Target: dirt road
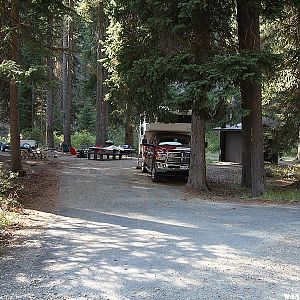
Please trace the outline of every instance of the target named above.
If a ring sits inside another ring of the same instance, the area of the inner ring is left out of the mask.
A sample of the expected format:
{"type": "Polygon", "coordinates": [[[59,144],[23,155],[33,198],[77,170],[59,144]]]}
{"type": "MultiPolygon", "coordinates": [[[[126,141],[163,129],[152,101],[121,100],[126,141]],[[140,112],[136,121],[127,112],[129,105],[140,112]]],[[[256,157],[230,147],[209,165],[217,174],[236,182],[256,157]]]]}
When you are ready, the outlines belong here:
{"type": "Polygon", "coordinates": [[[58,208],[55,214],[46,214],[49,219],[46,229],[38,231],[18,245],[8,249],[1,255],[0,270],[0,299],[71,299],[126,300],[132,299],[165,300],[223,299],[276,299],[283,300],[291,294],[300,295],[300,206],[265,206],[210,202],[197,199],[185,192],[183,182],[154,184],[148,176],[135,169],[135,160],[109,161],[94,161],[71,159],[61,172],[59,202],[58,208]]]}

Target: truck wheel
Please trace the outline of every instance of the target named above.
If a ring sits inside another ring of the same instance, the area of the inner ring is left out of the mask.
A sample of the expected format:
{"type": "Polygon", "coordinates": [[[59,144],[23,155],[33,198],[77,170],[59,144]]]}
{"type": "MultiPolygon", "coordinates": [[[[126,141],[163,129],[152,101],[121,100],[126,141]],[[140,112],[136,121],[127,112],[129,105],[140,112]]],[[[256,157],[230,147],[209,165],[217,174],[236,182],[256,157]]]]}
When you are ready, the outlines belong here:
{"type": "Polygon", "coordinates": [[[153,182],[159,182],[161,181],[161,177],[157,172],[155,166],[153,166],[151,172],[151,177],[153,182]]]}

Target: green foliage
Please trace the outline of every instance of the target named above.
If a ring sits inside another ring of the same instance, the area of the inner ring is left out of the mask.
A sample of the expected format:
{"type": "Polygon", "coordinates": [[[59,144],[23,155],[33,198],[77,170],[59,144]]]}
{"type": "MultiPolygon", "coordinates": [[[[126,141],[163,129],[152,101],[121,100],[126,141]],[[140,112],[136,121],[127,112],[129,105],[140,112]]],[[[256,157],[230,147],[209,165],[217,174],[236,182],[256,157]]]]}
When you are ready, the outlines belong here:
{"type": "Polygon", "coordinates": [[[7,212],[4,212],[0,207],[0,230],[1,230],[10,224],[10,221],[8,217],[7,212]]]}
{"type": "Polygon", "coordinates": [[[0,230],[4,228],[6,226],[10,224],[11,220],[11,210],[12,210],[20,205],[18,199],[17,192],[17,188],[15,184],[13,183],[13,179],[15,176],[15,174],[10,174],[6,172],[0,167],[0,230]]]}
{"type": "Polygon", "coordinates": [[[21,135],[22,139],[30,139],[34,140],[38,142],[39,146],[43,146],[45,142],[45,133],[40,129],[41,128],[35,127],[31,130],[27,131],[22,131],[21,135]]]}
{"type": "Polygon", "coordinates": [[[27,69],[27,70],[22,68],[22,67],[15,62],[10,60],[5,60],[0,63],[0,75],[8,77],[13,79],[19,82],[30,83],[34,82],[36,84],[47,81],[46,71],[45,66],[32,66],[27,69]]]}
{"type": "Polygon", "coordinates": [[[63,143],[64,139],[64,136],[63,135],[56,132],[54,132],[54,143],[55,145],[59,145],[59,144],[63,143]]]}
{"type": "Polygon", "coordinates": [[[95,143],[95,135],[94,135],[89,132],[85,130],[74,133],[71,137],[72,145],[73,147],[77,148],[81,145],[94,145],[95,143]]]}
{"type": "Polygon", "coordinates": [[[218,133],[214,131],[208,131],[206,134],[206,140],[208,144],[207,146],[207,150],[211,152],[218,152],[220,149],[220,139],[218,133]]]}
{"type": "Polygon", "coordinates": [[[211,129],[206,131],[206,140],[207,144],[206,153],[206,162],[209,163],[218,162],[219,160],[220,143],[219,134],[211,129]]]}
{"type": "Polygon", "coordinates": [[[138,113],[145,113],[150,118],[156,115],[162,106],[178,110],[190,110],[192,106],[207,110],[207,118],[214,121],[233,122],[245,114],[238,105],[233,105],[232,96],[239,96],[239,85],[240,79],[262,80],[259,70],[263,69],[267,74],[271,73],[270,66],[274,66],[278,58],[268,52],[256,53],[236,53],[236,42],[234,38],[235,23],[233,22],[235,7],[234,1],[215,0],[211,1],[143,1],[137,0],[129,2],[119,0],[111,2],[109,9],[111,14],[109,31],[110,35],[106,44],[108,57],[107,64],[113,74],[109,80],[110,92],[110,98],[119,103],[129,101],[133,103],[138,113]],[[201,31],[202,25],[209,31],[209,41],[205,44],[201,43],[203,31],[201,31]]]}
{"type": "Polygon", "coordinates": [[[299,43],[300,39],[299,29],[300,23],[300,12],[299,1],[293,1],[287,0],[280,3],[273,4],[272,9],[268,16],[271,15],[270,20],[266,20],[262,26],[263,32],[265,49],[279,54],[282,59],[275,74],[270,78],[266,78],[264,85],[264,115],[273,123],[266,131],[266,138],[273,141],[273,145],[277,151],[290,151],[299,143],[298,138],[300,119],[300,113],[299,104],[300,98],[299,87],[300,69],[299,65],[300,53],[299,43]]]}
{"type": "Polygon", "coordinates": [[[78,120],[79,130],[82,131],[84,130],[90,132],[90,133],[94,133],[95,131],[95,120],[96,116],[91,102],[86,100],[81,111],[79,115],[78,120]]]}
{"type": "Polygon", "coordinates": [[[274,177],[278,179],[287,179],[296,181],[300,181],[300,166],[298,165],[288,166],[284,166],[272,165],[268,167],[267,168],[272,175],[274,177]]]}
{"type": "Polygon", "coordinates": [[[267,189],[266,193],[264,196],[264,198],[268,200],[279,201],[286,201],[299,202],[300,200],[300,191],[296,189],[285,189],[287,188],[281,189],[276,189],[272,188],[274,189],[267,189]]]}
{"type": "Polygon", "coordinates": [[[115,145],[122,145],[124,144],[124,140],[125,132],[124,127],[119,126],[117,127],[110,127],[109,132],[109,139],[113,141],[115,145]]]}
{"type": "Polygon", "coordinates": [[[0,136],[0,141],[7,142],[9,142],[10,139],[8,135],[8,137],[6,136],[0,136]]]}
{"type": "Polygon", "coordinates": [[[20,84],[19,87],[19,94],[20,118],[20,128],[22,128],[22,131],[29,131],[32,129],[33,121],[32,107],[33,105],[32,88],[29,86],[24,84],[20,84]]]}

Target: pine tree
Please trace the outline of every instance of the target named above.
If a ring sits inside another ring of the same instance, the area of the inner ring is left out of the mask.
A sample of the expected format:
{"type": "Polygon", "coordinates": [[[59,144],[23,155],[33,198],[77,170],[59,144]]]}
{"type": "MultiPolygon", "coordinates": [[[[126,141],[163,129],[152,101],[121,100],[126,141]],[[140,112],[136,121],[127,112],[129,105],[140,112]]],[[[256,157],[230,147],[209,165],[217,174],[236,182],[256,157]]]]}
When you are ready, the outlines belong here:
{"type": "Polygon", "coordinates": [[[91,103],[92,102],[88,100],[86,101],[85,101],[82,109],[80,114],[79,115],[79,129],[81,130],[85,130],[91,133],[95,133],[95,115],[93,107],[91,103]]]}
{"type": "MultiPolygon", "coordinates": [[[[263,147],[262,114],[261,87],[260,83],[253,80],[243,80],[241,83],[242,105],[244,109],[249,111],[249,115],[243,117],[242,122],[243,129],[242,162],[243,169],[242,180],[242,186],[251,187],[253,196],[256,197],[263,195],[265,192],[265,181],[264,166],[263,147]]],[[[239,45],[240,51],[248,51],[254,53],[258,53],[260,49],[259,10],[258,4],[247,0],[237,0],[237,10],[239,34],[239,45]]]]}
{"type": "MultiPolygon", "coordinates": [[[[16,79],[12,78],[10,84],[10,134],[11,138],[10,142],[11,150],[11,170],[14,172],[20,171],[22,169],[20,149],[20,138],[19,115],[19,99],[18,84],[16,79]]],[[[11,60],[17,63],[19,62],[20,48],[19,40],[17,33],[19,29],[19,0],[11,0],[11,23],[12,27],[11,40],[11,60]]]]}
{"type": "MultiPolygon", "coordinates": [[[[49,55],[47,59],[47,67],[48,79],[50,83],[48,86],[47,91],[47,123],[46,121],[47,129],[46,135],[47,137],[47,144],[48,148],[54,148],[54,124],[53,115],[54,97],[53,86],[54,73],[53,75],[54,69],[54,64],[52,55],[49,55]]],[[[48,20],[48,38],[47,45],[50,50],[53,46],[53,17],[49,15],[48,20]]]]}
{"type": "Polygon", "coordinates": [[[97,53],[97,83],[96,106],[96,144],[99,145],[104,146],[106,139],[107,141],[108,135],[107,123],[108,121],[108,112],[107,103],[105,100],[105,93],[104,82],[106,78],[106,72],[103,65],[104,52],[103,45],[105,30],[105,21],[104,8],[104,4],[102,0],[100,0],[98,6],[98,20],[97,53]]]}
{"type": "MultiPolygon", "coordinates": [[[[71,120],[72,106],[73,90],[74,68],[74,20],[69,16],[67,26],[67,33],[64,32],[63,37],[63,44],[65,49],[65,46],[67,50],[67,54],[64,54],[63,59],[63,96],[64,126],[64,141],[67,145],[71,146],[71,120]]],[[[74,12],[74,0],[69,0],[69,9],[74,12]]]]}
{"type": "Polygon", "coordinates": [[[209,63],[216,54],[224,51],[227,46],[224,40],[230,41],[231,20],[233,9],[232,3],[227,1],[211,1],[207,3],[188,1],[175,1],[171,2],[159,1],[135,1],[127,2],[121,0],[112,5],[113,18],[110,27],[118,30],[108,51],[112,62],[111,68],[113,72],[111,81],[115,80],[116,88],[112,92],[114,98],[118,97],[130,101],[136,108],[138,113],[145,113],[149,119],[157,114],[161,106],[167,105],[171,109],[192,109],[193,113],[192,120],[192,133],[191,164],[189,184],[192,188],[199,190],[207,190],[205,155],[205,122],[209,119],[210,111],[214,110],[216,98],[212,101],[209,96],[218,84],[213,75],[208,76],[207,69],[209,63]],[[172,106],[169,98],[171,86],[182,86],[182,92],[172,106]]]}

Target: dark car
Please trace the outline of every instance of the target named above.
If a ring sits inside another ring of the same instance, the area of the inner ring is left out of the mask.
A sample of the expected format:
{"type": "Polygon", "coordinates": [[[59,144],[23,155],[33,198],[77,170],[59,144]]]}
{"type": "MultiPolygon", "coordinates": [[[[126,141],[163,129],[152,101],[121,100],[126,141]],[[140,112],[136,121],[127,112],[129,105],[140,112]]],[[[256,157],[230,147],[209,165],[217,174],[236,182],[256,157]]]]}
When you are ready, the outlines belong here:
{"type": "MultiPolygon", "coordinates": [[[[35,150],[35,147],[31,146],[30,144],[25,142],[26,143],[21,143],[20,148],[21,150],[25,150],[29,152],[32,152],[32,150],[35,150]]],[[[2,142],[1,145],[1,151],[3,151],[3,152],[7,150],[10,150],[10,143],[8,143],[2,142]]]]}
{"type": "Polygon", "coordinates": [[[22,151],[23,150],[26,150],[28,152],[32,152],[33,149],[34,151],[35,147],[33,147],[29,144],[27,143],[23,143],[23,145],[22,143],[20,147],[22,151]]]}
{"type": "Polygon", "coordinates": [[[10,150],[10,143],[2,142],[1,143],[1,151],[3,151],[3,152],[7,150],[10,150]]]}

